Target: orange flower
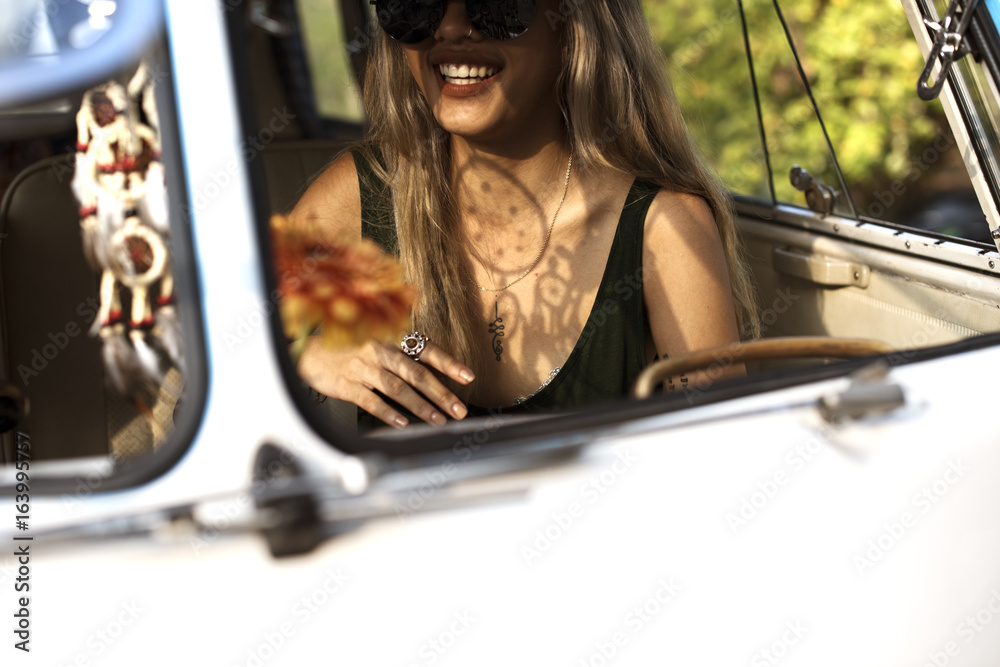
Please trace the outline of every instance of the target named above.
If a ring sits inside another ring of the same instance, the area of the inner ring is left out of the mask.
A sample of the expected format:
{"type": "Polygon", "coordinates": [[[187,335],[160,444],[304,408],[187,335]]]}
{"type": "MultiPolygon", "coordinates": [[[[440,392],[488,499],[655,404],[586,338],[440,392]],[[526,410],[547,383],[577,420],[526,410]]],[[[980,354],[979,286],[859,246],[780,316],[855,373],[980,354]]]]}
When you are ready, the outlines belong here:
{"type": "Polygon", "coordinates": [[[278,214],[271,217],[271,231],[280,298],[280,310],[285,334],[301,345],[318,327],[322,342],[332,348],[357,345],[372,339],[384,341],[396,340],[409,328],[410,312],[416,296],[415,289],[404,283],[399,263],[370,241],[364,239],[356,241],[335,236],[312,221],[293,220],[278,214]]]}

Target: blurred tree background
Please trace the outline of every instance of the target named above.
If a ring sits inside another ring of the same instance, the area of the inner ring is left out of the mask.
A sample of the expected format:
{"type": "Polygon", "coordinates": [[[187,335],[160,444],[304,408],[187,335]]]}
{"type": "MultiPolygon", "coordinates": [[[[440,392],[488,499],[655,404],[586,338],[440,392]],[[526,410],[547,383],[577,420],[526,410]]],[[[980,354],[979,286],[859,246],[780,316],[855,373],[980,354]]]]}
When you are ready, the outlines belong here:
{"type": "MultiPolygon", "coordinates": [[[[916,83],[924,62],[898,0],[797,0],[780,4],[859,214],[906,223],[913,216],[913,202],[928,192],[966,192],[972,189],[939,102],[925,103],[916,94],[916,83]]],[[[669,59],[670,73],[682,109],[706,156],[732,191],[769,198],[762,143],[748,71],[741,17],[737,0],[702,0],[696,3],[680,3],[675,0],[644,0],[644,8],[655,38],[669,59]]],[[[745,0],[744,5],[772,170],[777,199],[803,205],[804,197],[789,184],[788,173],[794,163],[841,190],[822,132],[800,78],[787,39],[771,0],[745,0]]]]}
{"type": "Polygon", "coordinates": [[[364,36],[345,36],[340,8],[340,0],[296,0],[306,50],[309,58],[310,70],[318,112],[326,117],[352,121],[361,121],[365,117],[359,88],[351,68],[347,47],[352,45],[351,40],[355,40],[355,48],[365,48],[364,36]]]}

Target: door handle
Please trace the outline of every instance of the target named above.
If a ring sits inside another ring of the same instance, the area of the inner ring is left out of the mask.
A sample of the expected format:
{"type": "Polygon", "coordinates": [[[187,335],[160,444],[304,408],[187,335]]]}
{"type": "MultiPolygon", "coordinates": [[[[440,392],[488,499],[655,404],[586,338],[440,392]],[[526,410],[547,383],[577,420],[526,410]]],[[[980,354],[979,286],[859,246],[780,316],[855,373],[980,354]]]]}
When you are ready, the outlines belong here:
{"type": "Polygon", "coordinates": [[[772,256],[773,267],[777,272],[796,277],[821,285],[830,287],[853,286],[867,288],[870,276],[870,268],[863,264],[816,255],[812,255],[786,249],[774,248],[772,256]]]}

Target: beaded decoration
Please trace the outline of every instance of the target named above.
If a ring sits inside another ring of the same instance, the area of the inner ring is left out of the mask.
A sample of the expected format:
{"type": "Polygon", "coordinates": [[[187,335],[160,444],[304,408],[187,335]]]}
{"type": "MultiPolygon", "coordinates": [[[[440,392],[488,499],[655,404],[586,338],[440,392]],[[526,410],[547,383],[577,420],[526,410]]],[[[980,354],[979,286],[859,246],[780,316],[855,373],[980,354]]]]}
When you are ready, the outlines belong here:
{"type": "Polygon", "coordinates": [[[174,300],[170,253],[167,242],[169,235],[165,175],[160,159],[159,123],[154,97],[154,82],[143,62],[126,85],[111,80],[86,92],[77,118],[78,138],[72,189],[78,201],[84,255],[91,266],[100,274],[100,308],[89,332],[102,340],[102,355],[108,385],[132,402],[149,422],[156,444],[165,437],[165,428],[154,419],[150,405],[165,388],[179,398],[179,387],[165,387],[165,373],[172,367],[184,374],[184,352],[174,300]],[[128,305],[128,317],[123,316],[123,303],[128,305]]]}

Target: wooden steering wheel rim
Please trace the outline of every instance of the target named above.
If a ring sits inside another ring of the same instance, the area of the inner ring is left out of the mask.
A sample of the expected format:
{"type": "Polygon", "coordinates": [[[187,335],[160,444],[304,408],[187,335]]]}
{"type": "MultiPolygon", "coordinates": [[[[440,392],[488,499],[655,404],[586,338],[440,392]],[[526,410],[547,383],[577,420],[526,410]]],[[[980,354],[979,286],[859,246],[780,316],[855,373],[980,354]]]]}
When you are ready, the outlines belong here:
{"type": "Polygon", "coordinates": [[[714,363],[724,366],[749,361],[768,359],[823,357],[844,358],[871,356],[890,353],[894,349],[883,342],[869,339],[814,337],[778,337],[769,339],[734,343],[692,352],[681,356],[659,360],[643,370],[637,378],[633,387],[633,397],[641,400],[651,396],[655,388],[667,378],[707,367],[714,363]]]}

